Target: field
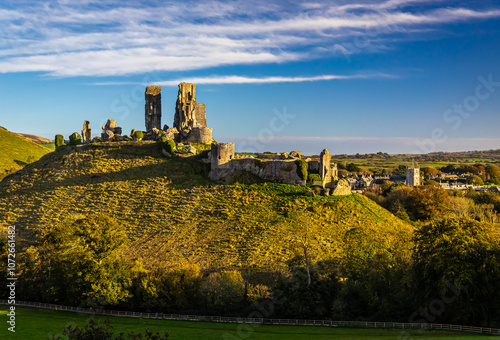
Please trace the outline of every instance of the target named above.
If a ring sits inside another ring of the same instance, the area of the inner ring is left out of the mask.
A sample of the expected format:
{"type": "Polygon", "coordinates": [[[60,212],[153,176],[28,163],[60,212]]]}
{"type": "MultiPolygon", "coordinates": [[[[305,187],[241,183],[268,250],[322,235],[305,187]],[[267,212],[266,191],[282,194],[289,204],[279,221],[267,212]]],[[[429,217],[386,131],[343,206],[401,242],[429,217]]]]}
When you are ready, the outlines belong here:
{"type": "Polygon", "coordinates": [[[467,165],[491,163],[498,163],[500,160],[500,150],[490,150],[488,151],[456,152],[452,153],[411,154],[400,154],[392,155],[380,153],[376,154],[350,155],[332,155],[332,162],[339,163],[353,163],[361,168],[368,169],[394,169],[401,165],[408,166],[412,164],[412,160],[417,161],[420,167],[430,167],[439,168],[451,165],[467,165]]]}
{"type": "MultiPolygon", "coordinates": [[[[264,340],[307,339],[348,339],[352,340],[371,339],[397,339],[402,334],[402,330],[368,329],[357,329],[318,327],[290,326],[268,326],[252,325],[249,332],[247,328],[241,328],[238,334],[238,324],[227,324],[144,319],[111,317],[110,322],[116,333],[122,332],[151,330],[155,332],[168,331],[172,340],[180,339],[184,340],[241,339],[260,339],[264,340]]],[[[62,332],[65,326],[71,323],[82,325],[86,323],[90,316],[76,313],[24,308],[16,308],[16,333],[9,332],[4,321],[0,330],[0,339],[49,339],[52,334],[56,335],[62,332]]],[[[457,339],[466,340],[485,339],[498,340],[500,337],[489,337],[456,333],[432,331],[426,331],[418,334],[416,330],[410,338],[430,340],[434,339],[445,340],[457,339]]],[[[0,306],[1,319],[6,320],[7,306],[0,306]]],[[[105,318],[98,316],[97,321],[105,318]]]]}

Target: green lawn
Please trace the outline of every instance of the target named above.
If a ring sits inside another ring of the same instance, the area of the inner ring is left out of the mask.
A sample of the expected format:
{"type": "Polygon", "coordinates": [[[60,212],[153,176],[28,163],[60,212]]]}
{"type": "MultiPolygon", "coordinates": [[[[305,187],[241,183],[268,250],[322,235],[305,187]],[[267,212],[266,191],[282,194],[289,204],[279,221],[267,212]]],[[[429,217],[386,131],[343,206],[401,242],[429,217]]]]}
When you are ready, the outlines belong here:
{"type": "MultiPolygon", "coordinates": [[[[404,333],[400,330],[366,329],[355,329],[320,327],[288,326],[268,326],[227,324],[163,320],[143,319],[119,317],[110,317],[110,323],[117,332],[126,332],[131,331],[140,332],[147,329],[155,332],[168,331],[172,340],[179,339],[187,340],[236,339],[260,339],[264,340],[299,339],[349,339],[353,340],[370,339],[396,339],[404,333]]],[[[67,312],[25,308],[16,308],[16,333],[7,331],[8,324],[6,322],[7,306],[0,306],[1,323],[0,334],[0,339],[49,339],[52,334],[59,334],[67,324],[72,323],[85,324],[90,315],[67,312]]],[[[411,336],[401,339],[437,339],[441,340],[454,339],[470,340],[475,339],[484,339],[499,340],[500,337],[489,337],[456,333],[432,331],[426,331],[420,334],[413,330],[411,336]]],[[[105,317],[95,317],[101,321],[105,317]]]]}

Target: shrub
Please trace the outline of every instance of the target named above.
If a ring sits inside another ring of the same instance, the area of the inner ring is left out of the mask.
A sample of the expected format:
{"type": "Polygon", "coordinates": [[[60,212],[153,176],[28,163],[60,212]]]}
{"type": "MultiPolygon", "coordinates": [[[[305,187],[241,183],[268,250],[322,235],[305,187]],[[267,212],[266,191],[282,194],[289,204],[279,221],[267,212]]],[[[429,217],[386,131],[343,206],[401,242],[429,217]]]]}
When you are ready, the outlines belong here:
{"type": "Polygon", "coordinates": [[[76,132],[73,133],[73,134],[69,136],[69,145],[76,145],[81,144],[81,135],[76,132]]]}
{"type": "Polygon", "coordinates": [[[320,181],[322,181],[321,176],[318,174],[314,173],[310,173],[307,178],[309,182],[320,181]]]}
{"type": "Polygon", "coordinates": [[[145,134],[141,131],[135,131],[133,137],[136,137],[139,141],[143,139],[144,135],[145,134]]]}
{"type": "Polygon", "coordinates": [[[64,142],[64,136],[59,134],[55,136],[55,146],[57,147],[61,146],[66,145],[64,142]]]}
{"type": "Polygon", "coordinates": [[[161,140],[161,144],[163,149],[167,152],[171,154],[172,154],[175,152],[176,146],[175,142],[165,137],[162,137],[161,140]]]}
{"type": "Polygon", "coordinates": [[[163,130],[159,130],[157,134],[159,135],[157,136],[161,136],[165,133],[164,132],[163,130]]]}
{"type": "Polygon", "coordinates": [[[299,177],[303,180],[306,180],[308,177],[308,165],[306,161],[304,160],[296,160],[295,162],[297,166],[297,173],[299,177]]]}
{"type": "Polygon", "coordinates": [[[142,333],[137,334],[131,330],[125,337],[123,333],[115,336],[113,328],[110,324],[109,319],[107,319],[102,323],[97,322],[92,318],[88,320],[87,324],[82,327],[72,324],[66,326],[63,331],[63,336],[58,335],[56,338],[54,335],[49,339],[54,340],[70,339],[68,340],[82,340],[93,339],[108,340],[131,339],[158,340],[165,340],[169,338],[169,334],[164,331],[163,334],[153,332],[146,329],[144,337],[143,337],[142,333]]]}

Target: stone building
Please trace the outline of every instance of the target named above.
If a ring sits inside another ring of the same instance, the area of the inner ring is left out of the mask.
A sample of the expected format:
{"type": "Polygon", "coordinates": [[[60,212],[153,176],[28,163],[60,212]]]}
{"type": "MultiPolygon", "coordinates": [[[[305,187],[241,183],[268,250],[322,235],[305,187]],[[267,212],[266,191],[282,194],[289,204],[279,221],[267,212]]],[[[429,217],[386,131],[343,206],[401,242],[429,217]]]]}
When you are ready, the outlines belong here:
{"type": "Polygon", "coordinates": [[[411,166],[413,167],[407,169],[406,178],[406,184],[413,187],[421,185],[420,168],[416,168],[415,166],[411,166]]]}
{"type": "Polygon", "coordinates": [[[198,103],[196,100],[196,84],[184,83],[179,83],[179,88],[175,111],[174,122],[173,127],[179,131],[176,142],[192,142],[208,144],[212,142],[212,129],[207,127],[206,110],[206,104],[198,103]]]}
{"type": "Polygon", "coordinates": [[[154,127],[159,130],[161,129],[161,87],[157,86],[147,86],[145,94],[145,123],[146,131],[152,131],[154,127]]]}

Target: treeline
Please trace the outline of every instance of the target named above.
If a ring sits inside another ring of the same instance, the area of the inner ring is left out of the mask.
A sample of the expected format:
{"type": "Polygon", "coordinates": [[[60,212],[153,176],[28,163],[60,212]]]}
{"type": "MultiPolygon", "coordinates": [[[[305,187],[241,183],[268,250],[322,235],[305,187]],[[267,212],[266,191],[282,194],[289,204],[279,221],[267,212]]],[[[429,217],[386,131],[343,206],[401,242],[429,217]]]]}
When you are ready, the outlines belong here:
{"type": "MultiPolygon", "coordinates": [[[[186,264],[171,268],[167,266],[151,268],[139,261],[126,260],[122,255],[124,248],[129,246],[124,228],[113,219],[102,215],[91,215],[51,229],[42,236],[37,244],[18,252],[19,278],[17,282],[17,299],[74,305],[169,313],[195,313],[199,314],[286,318],[398,321],[403,322],[437,322],[500,327],[500,251],[498,228],[489,220],[473,214],[453,213],[446,202],[471,199],[476,205],[489,204],[498,207],[499,200],[483,194],[473,198],[452,196],[432,187],[409,189],[395,186],[386,190],[383,203],[398,215],[411,220],[418,220],[423,224],[415,232],[412,242],[389,250],[384,245],[371,242],[365,235],[362,227],[353,228],[344,235],[348,246],[344,254],[332,254],[329,260],[313,261],[310,255],[315,243],[306,238],[302,239],[303,252],[299,252],[280,269],[256,270],[231,269],[203,271],[195,264],[186,264]]],[[[5,240],[2,240],[2,266],[6,263],[5,240]]],[[[2,294],[5,299],[7,292],[3,284],[2,294]]],[[[6,270],[2,270],[4,283],[6,270]]]]}
{"type": "Polygon", "coordinates": [[[388,181],[379,186],[375,185],[363,194],[368,197],[400,218],[408,222],[423,222],[450,217],[469,217],[480,222],[487,222],[494,225],[498,220],[500,209],[500,195],[489,191],[478,192],[474,190],[469,190],[465,191],[459,190],[448,191],[430,185],[426,185],[413,188],[401,183],[395,183],[388,181]]]}

